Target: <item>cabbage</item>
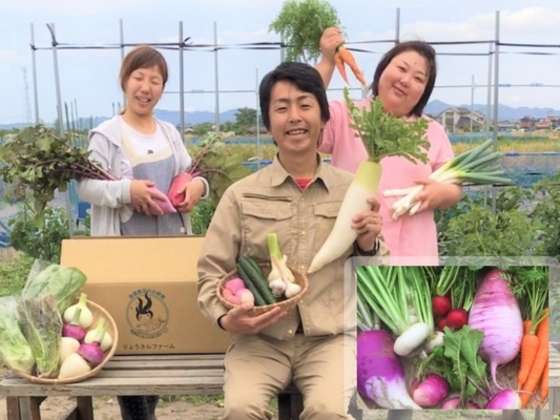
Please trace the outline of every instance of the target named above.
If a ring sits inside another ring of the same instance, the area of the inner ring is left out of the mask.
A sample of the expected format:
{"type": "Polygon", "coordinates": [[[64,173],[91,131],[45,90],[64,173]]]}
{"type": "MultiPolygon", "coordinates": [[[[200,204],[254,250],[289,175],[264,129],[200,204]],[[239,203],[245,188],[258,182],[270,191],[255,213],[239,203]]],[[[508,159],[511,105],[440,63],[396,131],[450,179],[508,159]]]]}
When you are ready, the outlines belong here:
{"type": "Polygon", "coordinates": [[[14,371],[25,373],[31,375],[35,363],[35,359],[32,351],[21,330],[19,325],[16,310],[16,299],[13,297],[4,297],[0,299],[0,360],[5,366],[14,371]]]}

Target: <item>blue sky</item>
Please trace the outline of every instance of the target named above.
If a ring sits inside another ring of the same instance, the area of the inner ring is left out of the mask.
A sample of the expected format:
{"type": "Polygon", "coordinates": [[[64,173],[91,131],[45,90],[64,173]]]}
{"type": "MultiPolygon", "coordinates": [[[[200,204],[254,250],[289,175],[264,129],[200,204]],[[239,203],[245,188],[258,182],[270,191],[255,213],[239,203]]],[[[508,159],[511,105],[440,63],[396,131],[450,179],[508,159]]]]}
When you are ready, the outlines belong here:
{"type": "MultiPolygon", "coordinates": [[[[213,24],[217,23],[219,45],[266,41],[279,41],[279,36],[268,32],[268,25],[281,10],[282,0],[98,0],[94,1],[52,0],[0,0],[0,27],[5,35],[0,42],[0,88],[5,99],[0,102],[0,123],[26,121],[23,67],[27,67],[31,116],[34,120],[34,106],[30,41],[30,23],[34,24],[36,46],[50,47],[50,35],[45,24],[54,22],[59,43],[82,45],[119,43],[119,19],[123,19],[125,42],[174,42],[178,40],[179,21],[183,21],[184,35],[197,44],[213,43],[213,24]]],[[[474,0],[468,1],[432,0],[365,1],[351,0],[330,0],[338,13],[350,42],[395,38],[396,7],[401,9],[401,39],[419,38],[429,41],[455,41],[490,40],[495,38],[495,11],[500,10],[500,37],[502,42],[547,44],[560,43],[560,2],[552,0],[474,0]]],[[[121,50],[65,50],[58,53],[62,100],[68,102],[77,101],[80,116],[109,116],[112,112],[112,104],[122,100],[118,79],[121,50]]],[[[252,91],[247,93],[220,93],[220,111],[246,106],[255,107],[257,74],[259,79],[279,62],[281,52],[228,49],[219,52],[219,89],[252,91]]],[[[507,53],[500,56],[500,83],[518,84],[539,83],[560,85],[560,49],[543,48],[501,47],[507,53]],[[557,54],[548,56],[513,54],[513,52],[544,52],[557,54]]],[[[473,73],[477,85],[486,84],[488,77],[488,56],[448,56],[440,55],[437,85],[470,85],[473,73]]],[[[56,96],[52,51],[40,50],[36,54],[40,119],[51,122],[56,116],[56,96]]],[[[513,106],[552,107],[560,110],[560,87],[521,88],[500,88],[499,103],[513,106]]],[[[214,53],[205,51],[187,51],[184,56],[185,89],[214,89],[214,53]]],[[[367,79],[371,79],[378,59],[392,45],[379,43],[356,46],[377,52],[373,54],[355,53],[367,79]]],[[[440,88],[435,89],[432,98],[455,104],[471,102],[471,88],[440,88]]],[[[215,110],[215,95],[186,93],[185,110],[215,110]]],[[[179,91],[179,52],[163,51],[171,69],[167,91],[179,91]]],[[[488,44],[470,45],[436,46],[438,53],[488,53],[488,44]]],[[[166,92],[157,108],[179,110],[179,95],[166,92]]],[[[487,103],[487,89],[479,86],[475,91],[475,103],[487,103]]],[[[337,73],[330,87],[337,88],[344,86],[337,73]]],[[[340,91],[329,91],[329,98],[341,97],[340,91]]]]}

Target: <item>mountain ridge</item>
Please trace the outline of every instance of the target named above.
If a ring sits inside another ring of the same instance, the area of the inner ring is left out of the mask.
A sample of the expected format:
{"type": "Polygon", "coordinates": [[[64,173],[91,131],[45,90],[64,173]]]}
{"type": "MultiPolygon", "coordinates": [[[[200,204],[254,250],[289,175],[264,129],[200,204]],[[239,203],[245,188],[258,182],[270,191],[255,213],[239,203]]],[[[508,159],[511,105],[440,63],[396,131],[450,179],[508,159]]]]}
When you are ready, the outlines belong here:
{"type": "MultiPolygon", "coordinates": [[[[539,119],[545,118],[549,115],[560,117],[560,110],[547,107],[528,107],[522,106],[517,108],[501,104],[498,104],[498,113],[499,121],[507,121],[514,122],[524,117],[529,117],[539,119]]],[[[203,123],[215,123],[215,113],[211,111],[194,111],[184,113],[184,121],[187,126],[203,123]]],[[[471,104],[452,105],[439,100],[433,100],[428,103],[425,109],[426,114],[437,115],[449,107],[463,107],[470,110],[471,104]]],[[[175,110],[157,109],[154,111],[156,117],[164,121],[167,121],[177,126],[180,124],[180,112],[175,110]]],[[[220,122],[235,121],[235,115],[238,109],[232,109],[220,113],[220,122]]],[[[20,128],[30,125],[28,124],[20,122],[16,123],[0,124],[0,129],[8,130],[14,128],[20,128]]],[[[111,117],[105,116],[97,116],[91,118],[94,127],[111,117]]],[[[485,115],[487,106],[482,104],[473,104],[473,110],[477,111],[485,115]]],[[[90,118],[80,118],[82,125],[89,126],[90,122],[90,118]]],[[[494,106],[491,104],[490,114],[490,118],[493,119],[494,106]]],[[[46,125],[51,126],[54,124],[47,124],[46,125]]]]}

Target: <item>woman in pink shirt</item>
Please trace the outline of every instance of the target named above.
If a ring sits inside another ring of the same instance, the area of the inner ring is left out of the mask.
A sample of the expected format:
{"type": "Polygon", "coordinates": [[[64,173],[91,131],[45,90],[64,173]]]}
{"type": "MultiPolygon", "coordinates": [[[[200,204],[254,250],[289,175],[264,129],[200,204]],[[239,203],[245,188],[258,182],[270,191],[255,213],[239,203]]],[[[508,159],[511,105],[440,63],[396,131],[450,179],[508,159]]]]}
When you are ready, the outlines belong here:
{"type": "MultiPolygon", "coordinates": [[[[427,179],[430,174],[454,156],[450,142],[444,128],[437,122],[424,115],[423,110],[427,103],[434,87],[437,72],[435,50],[423,41],[410,41],[397,44],[381,58],[375,72],[373,82],[369,89],[372,96],[355,103],[367,107],[372,97],[379,96],[386,111],[407,119],[428,118],[427,138],[431,144],[428,153],[429,161],[425,164],[419,162],[414,164],[402,157],[388,157],[381,161],[383,171],[378,192],[378,199],[381,204],[380,212],[383,218],[382,234],[390,250],[392,264],[407,265],[438,265],[438,238],[434,216],[434,209],[446,209],[456,205],[461,198],[462,190],[459,185],[446,185],[427,179]],[[404,213],[396,221],[392,220],[392,204],[401,197],[383,197],[382,192],[389,189],[407,188],[418,183],[424,184],[424,190],[416,197],[423,202],[419,210],[412,216],[404,213]]],[[[344,99],[330,102],[330,118],[324,130],[320,152],[332,154],[332,165],[354,173],[360,163],[368,157],[362,141],[349,126],[351,122],[344,99]]],[[[325,31],[321,40],[322,58],[317,67],[327,87],[335,68],[334,57],[337,45],[345,42],[337,28],[330,28],[325,31]]]]}

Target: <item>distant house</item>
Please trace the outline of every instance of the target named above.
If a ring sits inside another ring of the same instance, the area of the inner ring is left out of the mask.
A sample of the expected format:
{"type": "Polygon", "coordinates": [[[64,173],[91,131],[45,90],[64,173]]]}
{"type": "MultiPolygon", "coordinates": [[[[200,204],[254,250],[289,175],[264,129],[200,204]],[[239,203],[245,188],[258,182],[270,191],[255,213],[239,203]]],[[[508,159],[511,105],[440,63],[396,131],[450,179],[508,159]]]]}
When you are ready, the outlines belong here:
{"type": "Polygon", "coordinates": [[[534,128],[534,126],[536,122],[536,120],[530,117],[526,116],[517,121],[517,127],[521,129],[529,129],[534,128]]]}
{"type": "Polygon", "coordinates": [[[517,128],[515,123],[514,122],[506,121],[499,121],[498,123],[498,127],[499,131],[508,131],[513,130],[517,128]]]}
{"type": "Polygon", "coordinates": [[[550,120],[545,120],[547,119],[539,121],[534,125],[534,129],[537,130],[548,130],[552,129],[552,121],[550,120]]]}
{"type": "Polygon", "coordinates": [[[486,122],[484,115],[477,111],[472,111],[465,107],[448,107],[437,118],[445,128],[449,132],[465,131],[470,130],[472,121],[472,127],[473,131],[481,131],[483,128],[486,122]]]}

